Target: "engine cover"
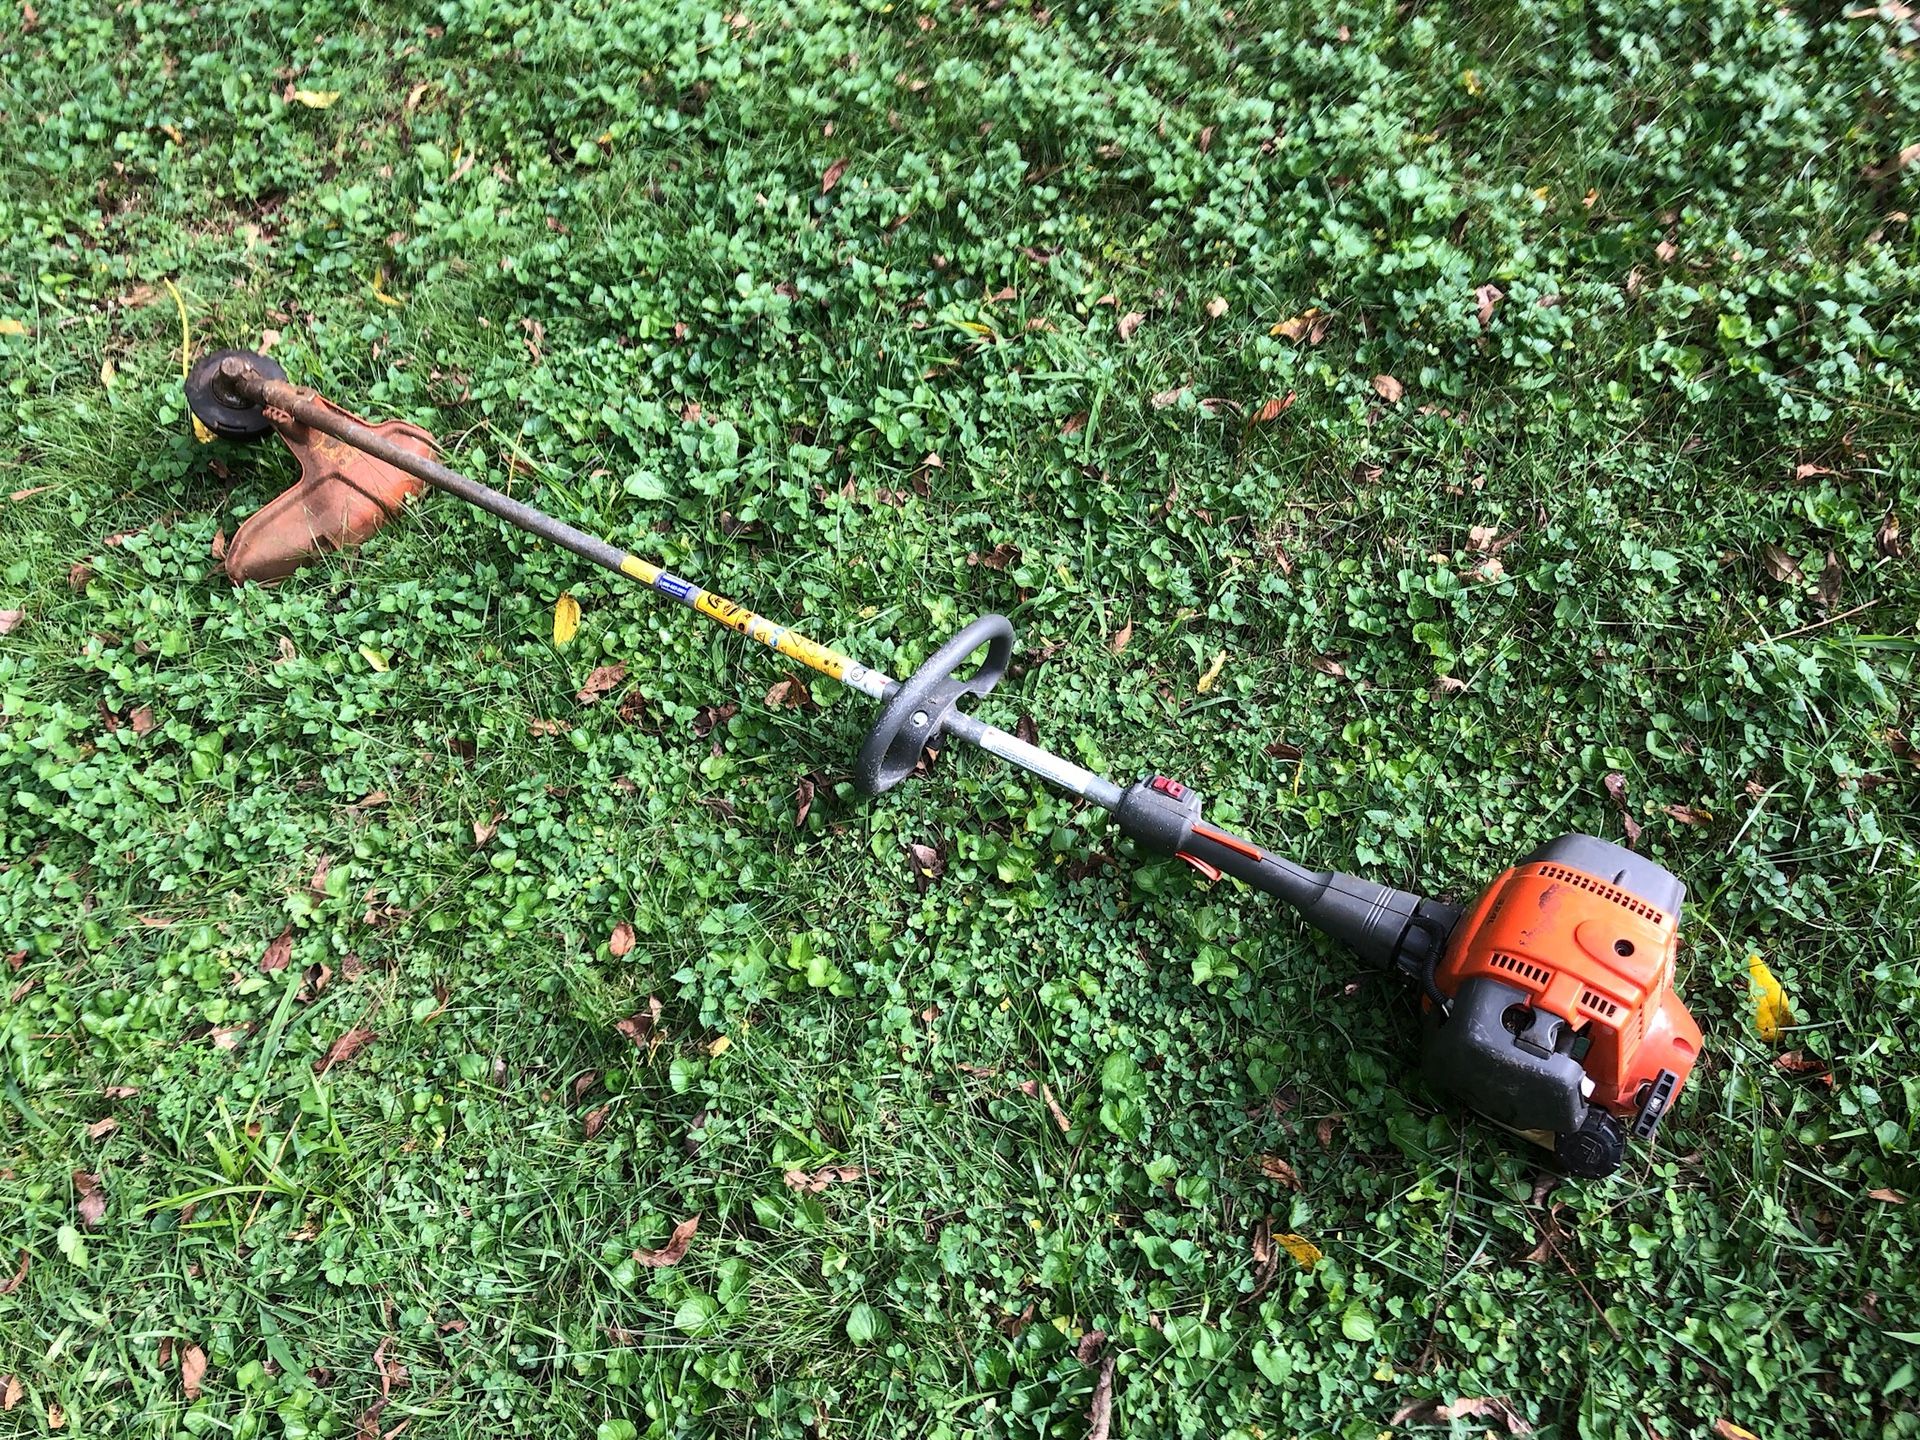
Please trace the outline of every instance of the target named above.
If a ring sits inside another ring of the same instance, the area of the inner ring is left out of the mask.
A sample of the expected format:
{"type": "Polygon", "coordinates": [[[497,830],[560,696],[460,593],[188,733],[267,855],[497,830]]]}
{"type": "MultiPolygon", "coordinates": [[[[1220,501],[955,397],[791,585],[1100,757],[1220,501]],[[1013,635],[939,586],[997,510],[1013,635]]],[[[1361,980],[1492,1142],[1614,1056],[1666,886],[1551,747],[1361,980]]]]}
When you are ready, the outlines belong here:
{"type": "Polygon", "coordinates": [[[1583,834],[1557,839],[1496,878],[1456,927],[1434,975],[1435,987],[1451,1004],[1427,1007],[1424,1066],[1430,1077],[1502,1123],[1565,1150],[1581,1130],[1610,1129],[1596,1107],[1646,1137],[1683,1086],[1698,1055],[1702,1034],[1673,988],[1684,885],[1664,867],[1615,845],[1583,834]]]}

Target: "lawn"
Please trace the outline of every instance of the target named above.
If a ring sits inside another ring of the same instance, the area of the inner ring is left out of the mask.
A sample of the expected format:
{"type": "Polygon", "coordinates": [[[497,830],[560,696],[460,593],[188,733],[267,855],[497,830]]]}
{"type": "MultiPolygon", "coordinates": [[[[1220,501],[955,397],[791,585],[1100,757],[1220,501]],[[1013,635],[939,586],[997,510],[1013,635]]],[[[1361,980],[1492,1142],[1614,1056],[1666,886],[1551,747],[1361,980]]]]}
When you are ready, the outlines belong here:
{"type": "Polygon", "coordinates": [[[1913,530],[1920,527],[1920,20],[1903,4],[1593,3],[826,3],[729,11],[682,3],[38,3],[0,13],[0,806],[0,1387],[0,1434],[135,1437],[1341,1437],[1920,1437],[1920,727],[1913,530]],[[429,497],[369,544],[273,588],[231,586],[216,558],[241,521],[293,478],[284,447],[196,441],[180,393],[186,345],[260,347],[350,408],[427,426],[456,466],[900,675],[978,612],[1014,619],[1022,663],[978,712],[1116,778],[1162,769],[1201,788],[1215,820],[1306,859],[1463,900],[1529,847],[1569,829],[1635,842],[1688,883],[1680,982],[1708,1044],[1676,1114],[1611,1180],[1574,1182],[1419,1079],[1415,1001],[1237,886],[1135,856],[1101,816],[958,748],[877,802],[848,781],[868,703],[446,497],[429,497]],[[1758,1028],[1751,956],[1779,979],[1792,1023],[1758,1028]]]}

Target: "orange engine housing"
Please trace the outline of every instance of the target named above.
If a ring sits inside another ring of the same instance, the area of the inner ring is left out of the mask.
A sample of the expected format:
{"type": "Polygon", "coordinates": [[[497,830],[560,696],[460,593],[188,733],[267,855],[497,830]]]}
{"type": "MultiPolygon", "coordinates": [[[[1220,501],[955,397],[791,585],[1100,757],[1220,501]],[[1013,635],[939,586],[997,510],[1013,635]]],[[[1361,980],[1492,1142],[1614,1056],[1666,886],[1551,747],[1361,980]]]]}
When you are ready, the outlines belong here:
{"type": "Polygon", "coordinates": [[[1465,980],[1483,976],[1527,993],[1533,1007],[1561,1017],[1588,1041],[1581,1063],[1594,1087],[1590,1100],[1623,1117],[1632,1116],[1662,1068],[1678,1077],[1673,1096],[1683,1088],[1702,1044],[1701,1032],[1674,989],[1679,917],[1596,875],[1553,860],[1534,860],[1508,869],[1493,882],[1456,927],[1434,977],[1437,988],[1451,997],[1465,980]]]}

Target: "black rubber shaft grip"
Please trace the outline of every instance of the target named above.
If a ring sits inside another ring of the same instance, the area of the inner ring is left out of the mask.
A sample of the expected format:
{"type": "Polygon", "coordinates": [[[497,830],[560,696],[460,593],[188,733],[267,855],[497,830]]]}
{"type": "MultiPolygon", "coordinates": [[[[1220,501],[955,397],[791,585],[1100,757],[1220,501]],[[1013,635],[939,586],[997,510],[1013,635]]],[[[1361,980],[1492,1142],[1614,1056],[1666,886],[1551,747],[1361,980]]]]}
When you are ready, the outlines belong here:
{"type": "Polygon", "coordinates": [[[912,773],[927,745],[939,736],[954,705],[961,698],[986,696],[1004,675],[1012,655],[1014,631],[1010,621],[997,613],[981,616],[950,639],[889,696],[860,749],[854,777],[861,790],[871,795],[882,794],[912,773]],[[981,646],[987,646],[987,656],[969,677],[960,680],[954,673],[981,646]]]}

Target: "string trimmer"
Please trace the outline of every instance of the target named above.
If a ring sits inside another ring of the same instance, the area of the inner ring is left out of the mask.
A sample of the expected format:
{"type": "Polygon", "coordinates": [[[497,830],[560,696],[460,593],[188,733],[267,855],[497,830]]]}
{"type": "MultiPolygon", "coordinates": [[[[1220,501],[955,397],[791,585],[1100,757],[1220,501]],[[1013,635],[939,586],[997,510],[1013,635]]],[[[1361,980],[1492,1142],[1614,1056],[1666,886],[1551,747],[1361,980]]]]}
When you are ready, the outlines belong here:
{"type": "Polygon", "coordinates": [[[1649,1139],[1691,1071],[1702,1036],[1673,987],[1683,883],[1666,868],[1606,841],[1581,834],[1561,836],[1506,870],[1466,909],[1341,872],[1312,871],[1206,821],[1200,794],[1160,774],[1122,785],[971,715],[958,702],[986,697],[1005,674],[1015,643],[1010,621],[990,613],[965,626],[902,682],[438,463],[427,432],[399,421],[371,426],[311,390],[290,385],[280,367],[264,356],[227,350],[203,358],[186,381],[193,413],[219,436],[254,439],[276,430],[301,462],[301,480],[243,524],[225,553],[234,581],[280,579],[319,555],[362,542],[423,485],[431,485],[641,585],[879,702],[881,711],[861,746],[854,775],[863,791],[878,796],[912,774],[928,745],[945,737],[966,741],[1110,813],[1121,831],[1147,851],[1177,857],[1210,878],[1228,875],[1289,904],[1305,921],[1373,964],[1400,972],[1422,992],[1424,1070],[1431,1079],[1496,1121],[1546,1146],[1572,1175],[1606,1176],[1622,1161],[1627,1135],[1649,1139]]]}

